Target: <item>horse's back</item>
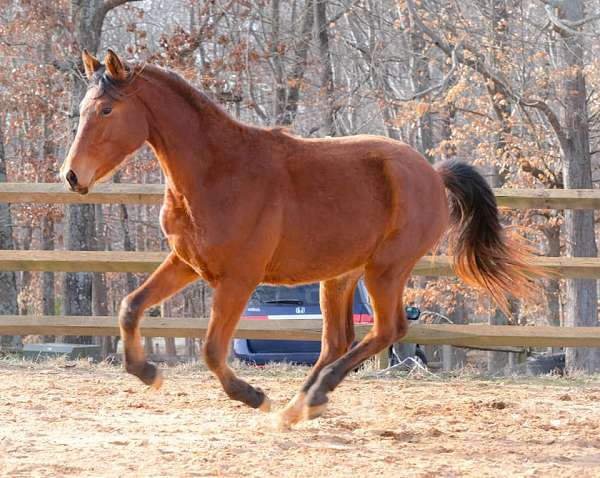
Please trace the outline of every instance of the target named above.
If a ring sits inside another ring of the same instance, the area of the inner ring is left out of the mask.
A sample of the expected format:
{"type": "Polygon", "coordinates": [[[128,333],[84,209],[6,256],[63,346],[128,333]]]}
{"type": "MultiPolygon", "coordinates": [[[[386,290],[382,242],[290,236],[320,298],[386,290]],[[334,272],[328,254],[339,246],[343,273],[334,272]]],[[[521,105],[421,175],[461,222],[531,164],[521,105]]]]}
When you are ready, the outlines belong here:
{"type": "Polygon", "coordinates": [[[413,213],[421,214],[440,209],[447,211],[444,186],[440,176],[426,159],[410,145],[385,137],[366,135],[312,140],[300,140],[301,146],[296,154],[287,158],[286,169],[292,194],[296,195],[295,205],[313,208],[318,203],[316,210],[326,214],[334,213],[342,220],[349,217],[356,221],[369,218],[379,231],[388,231],[399,227],[407,220],[412,219],[413,213]]]}

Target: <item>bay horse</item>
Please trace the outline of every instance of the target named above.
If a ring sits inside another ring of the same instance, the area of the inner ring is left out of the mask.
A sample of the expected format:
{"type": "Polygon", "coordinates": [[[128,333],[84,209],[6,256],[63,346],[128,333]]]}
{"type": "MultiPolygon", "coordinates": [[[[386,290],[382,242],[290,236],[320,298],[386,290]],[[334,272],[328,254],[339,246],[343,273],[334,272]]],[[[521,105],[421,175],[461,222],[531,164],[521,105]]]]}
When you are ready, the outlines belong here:
{"type": "Polygon", "coordinates": [[[433,248],[450,225],[456,271],[466,282],[484,287],[505,310],[508,295],[523,295],[530,285],[526,253],[508,240],[500,224],[495,197],[482,176],[470,165],[453,161],[433,167],[414,148],[389,138],[366,135],[339,138],[301,139],[280,128],[261,128],[241,123],[229,116],[214,102],[175,73],[154,66],[128,64],[110,49],[102,62],[84,50],[82,57],[90,87],[81,103],[78,130],[60,172],[70,189],[84,195],[119,166],[130,155],[146,143],[153,149],[166,178],[165,196],[159,219],[172,251],[146,282],[123,299],[119,314],[126,370],[148,385],[158,388],[163,381],[159,370],[145,358],[138,326],[144,310],[170,297],[191,282],[203,277],[215,291],[203,352],[207,367],[217,376],[228,397],[267,412],[271,403],[263,391],[238,378],[226,362],[230,340],[251,293],[259,283],[292,285],[320,281],[320,302],[323,314],[322,347],[321,355],[299,392],[278,415],[283,427],[322,415],[330,392],[358,365],[405,335],[407,327],[402,297],[404,288],[416,261],[433,248]],[[352,314],[353,292],[361,274],[372,301],[374,325],[367,335],[355,347],[352,314]]]}

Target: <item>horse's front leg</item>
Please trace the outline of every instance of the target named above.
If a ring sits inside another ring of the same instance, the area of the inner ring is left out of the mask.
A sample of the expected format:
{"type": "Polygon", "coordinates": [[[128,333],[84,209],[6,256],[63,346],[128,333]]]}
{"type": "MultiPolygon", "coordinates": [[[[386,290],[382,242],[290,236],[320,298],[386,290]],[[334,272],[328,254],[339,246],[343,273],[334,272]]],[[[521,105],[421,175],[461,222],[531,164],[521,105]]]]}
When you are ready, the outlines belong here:
{"type": "Polygon", "coordinates": [[[227,395],[232,399],[243,402],[251,407],[264,411],[270,411],[270,401],[262,390],[254,387],[237,377],[227,363],[227,359],[230,342],[237,324],[248,300],[258,282],[226,279],[220,281],[215,289],[210,320],[204,346],[204,354],[206,365],[217,377],[227,395]]]}
{"type": "Polygon", "coordinates": [[[147,362],[142,345],[139,323],[143,313],[147,308],[163,301],[191,282],[199,278],[198,274],[189,266],[175,255],[172,251],[165,260],[143,284],[122,300],[119,315],[119,321],[124,351],[124,362],[126,370],[139,378],[146,384],[158,389],[162,383],[162,377],[155,365],[147,362]]]}

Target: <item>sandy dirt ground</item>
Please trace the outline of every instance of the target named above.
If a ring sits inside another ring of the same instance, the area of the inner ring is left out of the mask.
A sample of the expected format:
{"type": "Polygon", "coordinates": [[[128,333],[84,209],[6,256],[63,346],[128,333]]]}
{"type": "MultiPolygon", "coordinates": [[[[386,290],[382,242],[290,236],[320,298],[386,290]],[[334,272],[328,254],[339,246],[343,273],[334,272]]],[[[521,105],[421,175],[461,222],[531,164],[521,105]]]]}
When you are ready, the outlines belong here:
{"type": "MultiPolygon", "coordinates": [[[[167,368],[164,388],[157,392],[148,390],[115,366],[55,363],[34,366],[0,360],[0,477],[137,477],[197,477],[220,476],[261,477],[400,476],[423,477],[600,476],[600,380],[570,381],[559,379],[490,381],[468,378],[442,379],[397,377],[393,379],[351,377],[334,393],[326,416],[286,432],[273,430],[271,417],[228,400],[215,379],[199,367],[167,368]]],[[[280,409],[300,386],[305,369],[241,370],[253,384],[261,384],[280,409]]]]}

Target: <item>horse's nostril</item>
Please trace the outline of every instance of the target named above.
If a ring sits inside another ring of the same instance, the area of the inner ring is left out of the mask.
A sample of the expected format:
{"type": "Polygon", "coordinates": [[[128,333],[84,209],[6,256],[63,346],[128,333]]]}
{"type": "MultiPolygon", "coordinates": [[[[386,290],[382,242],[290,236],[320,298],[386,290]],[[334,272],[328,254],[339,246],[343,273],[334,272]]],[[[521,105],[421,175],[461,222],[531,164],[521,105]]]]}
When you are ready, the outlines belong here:
{"type": "Polygon", "coordinates": [[[66,175],[66,179],[70,186],[74,189],[77,185],[77,177],[75,173],[71,170],[69,170],[66,175]]]}

